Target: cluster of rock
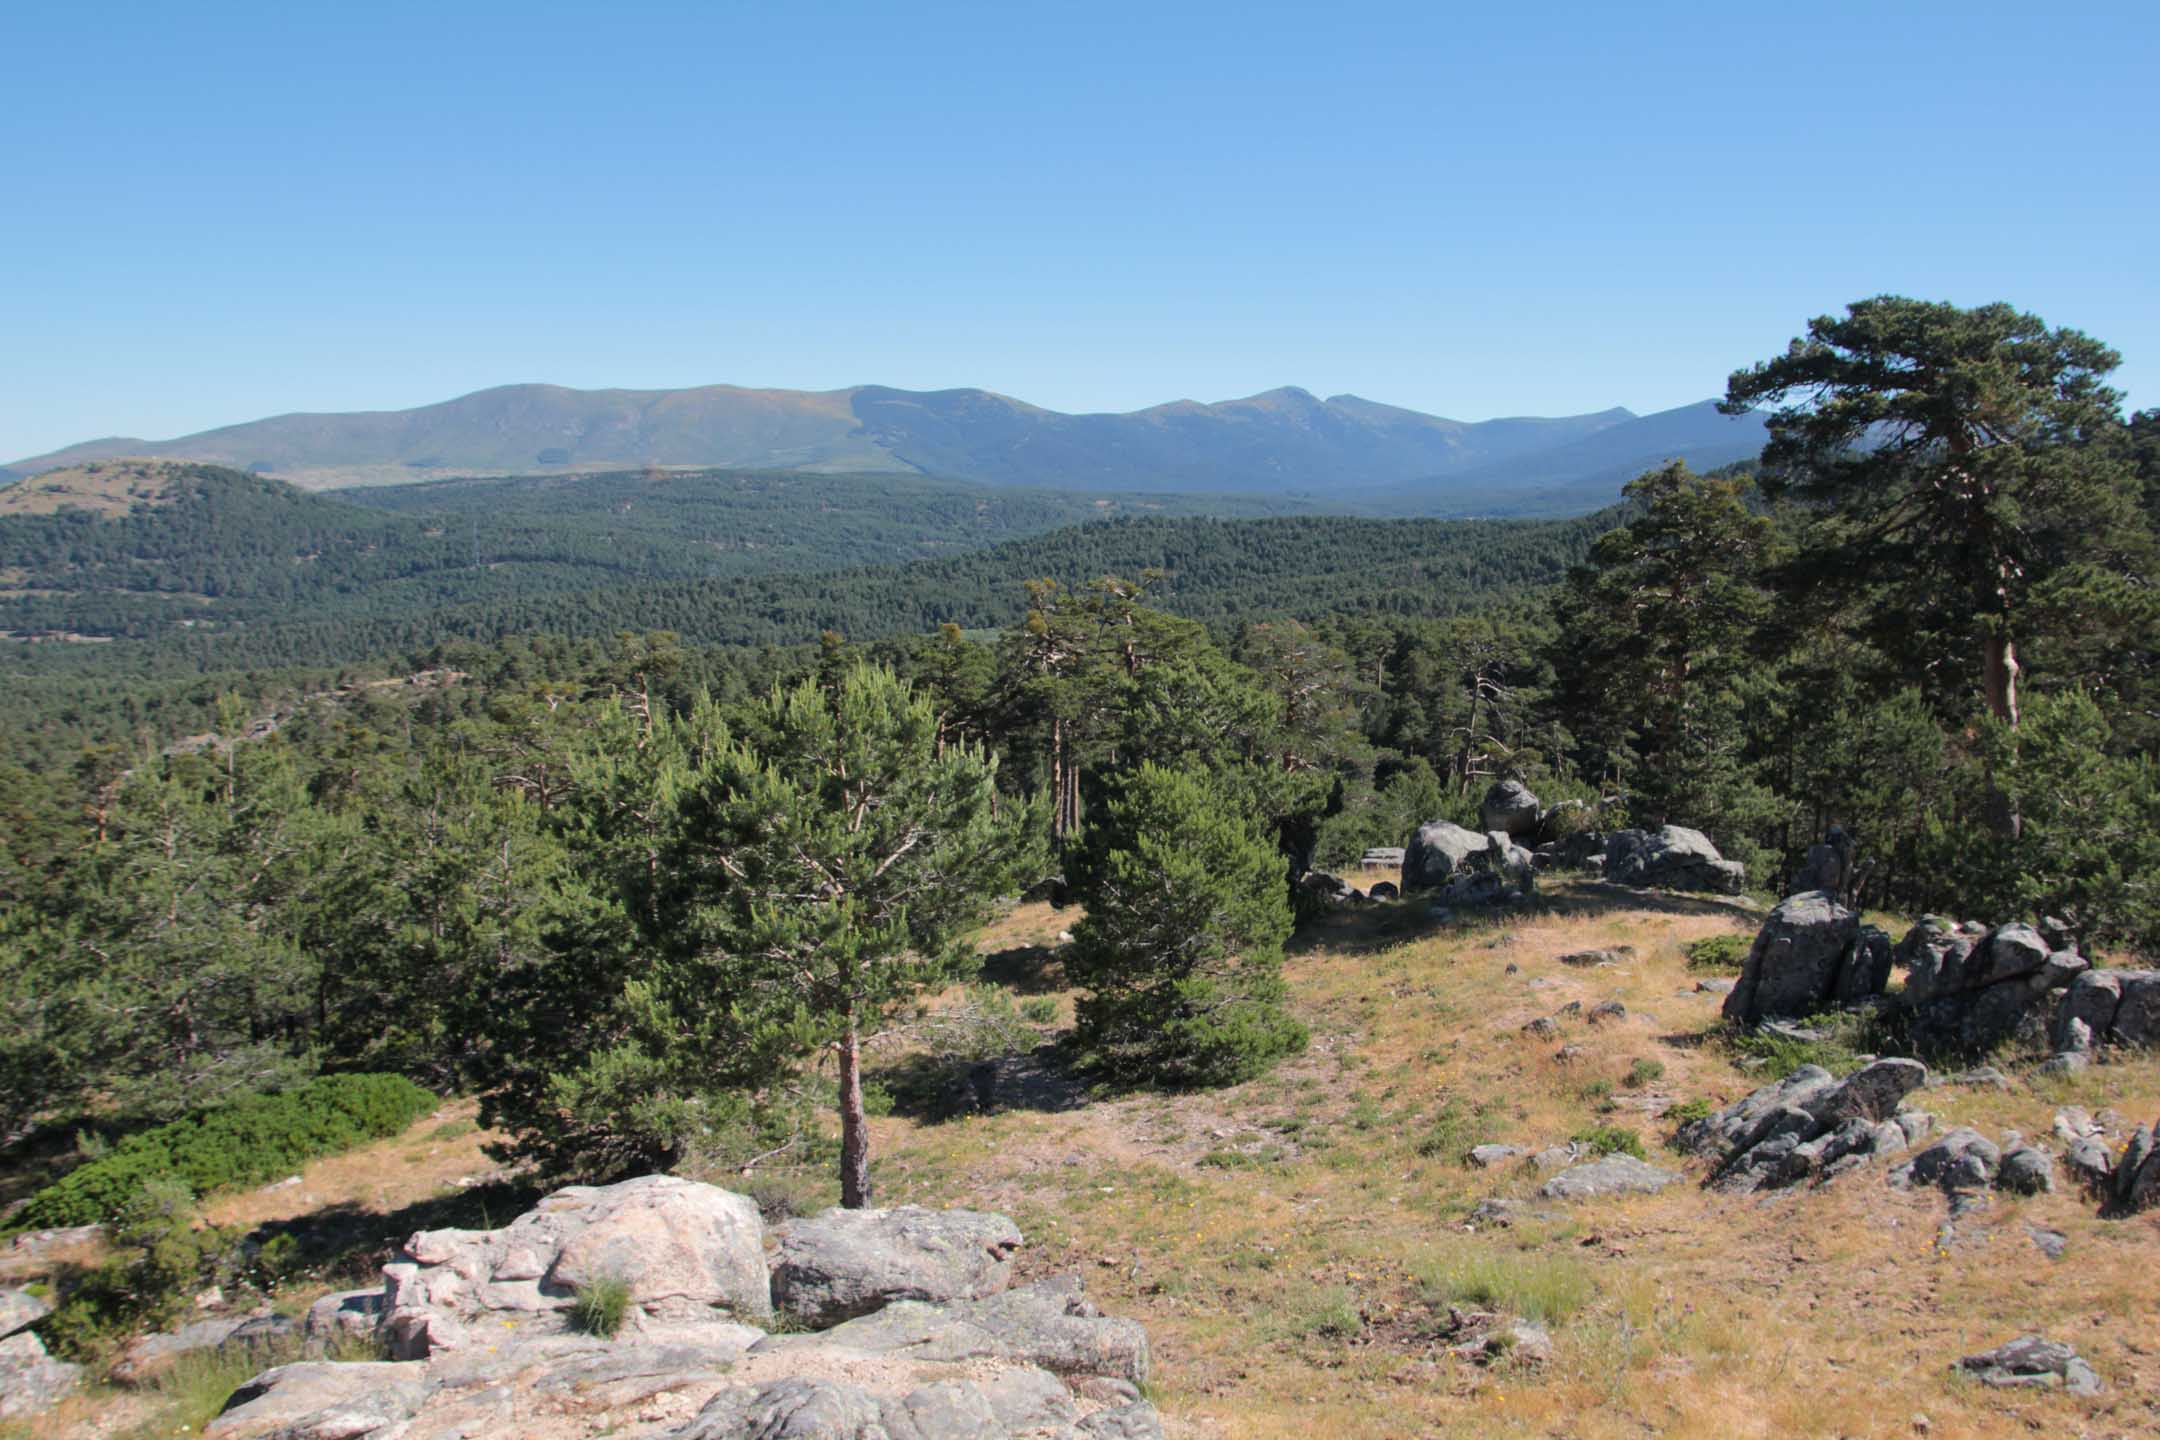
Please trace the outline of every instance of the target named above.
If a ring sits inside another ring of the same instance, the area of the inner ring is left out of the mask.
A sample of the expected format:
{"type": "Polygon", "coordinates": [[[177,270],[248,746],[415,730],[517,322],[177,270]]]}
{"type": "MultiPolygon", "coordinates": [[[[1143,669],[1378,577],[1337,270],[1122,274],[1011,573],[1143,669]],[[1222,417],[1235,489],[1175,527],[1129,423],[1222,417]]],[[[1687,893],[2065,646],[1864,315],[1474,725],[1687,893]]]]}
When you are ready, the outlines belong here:
{"type": "MultiPolygon", "coordinates": [[[[2055,1011],[2051,1037],[2057,1058],[2087,1057],[2099,1046],[2110,1045],[2131,1048],[2160,1047],[2160,970],[2089,968],[2076,976],[2055,1011]]],[[[2083,1068],[2080,1062],[2073,1061],[2061,1068],[2083,1068]]]]}
{"type": "Polygon", "coordinates": [[[1807,1182],[1824,1183],[1883,1157],[1904,1151],[1932,1128],[1932,1116],[1904,1104],[1907,1096],[1927,1082],[1927,1067],[1908,1058],[1877,1059],[1841,1081],[1819,1066],[1807,1065],[1715,1113],[1684,1125],[1676,1136],[1677,1147],[1713,1161],[1708,1184],[1724,1192],[1749,1193],[1807,1182]]]}
{"type": "Polygon", "coordinates": [[[81,1367],[51,1358],[39,1337],[27,1327],[52,1312],[46,1300],[24,1289],[0,1290],[0,1420],[18,1419],[51,1406],[76,1385],[81,1375],[81,1367]]]}
{"type": "Polygon", "coordinates": [[[1547,808],[1518,780],[1504,780],[1491,787],[1480,806],[1481,833],[1444,820],[1423,825],[1403,849],[1404,890],[1434,891],[1447,904],[1487,904],[1530,890],[1538,871],[1559,868],[1595,870],[1610,882],[1629,886],[1738,894],[1746,881],[1742,864],[1724,859],[1702,832],[1671,824],[1656,830],[1626,829],[1605,832],[1588,826],[1589,810],[1578,801],[1547,808]]]}
{"type": "Polygon", "coordinates": [[[1494,903],[1534,889],[1535,864],[1532,852],[1512,840],[1504,831],[1494,830],[1481,834],[1442,819],[1421,826],[1404,849],[1403,888],[1405,892],[1436,892],[1434,899],[1446,905],[1478,905],[1494,903]]]}
{"type": "MultiPolygon", "coordinates": [[[[2067,933],[2051,925],[2048,933],[2021,923],[1988,928],[1928,915],[1915,925],[1898,947],[1897,958],[1908,970],[1905,996],[1916,1040],[1980,1051],[2014,1038],[2026,1048],[2039,1049],[2053,1036],[2052,1018],[2079,977],[2093,967],[2075,950],[2067,933]]],[[[2082,1048],[2091,1049],[2090,1035],[2082,1048]]]]}
{"type": "Polygon", "coordinates": [[[1949,1131],[1889,1173],[1890,1185],[1902,1189],[1924,1186],[1940,1189],[1955,1202],[1971,1202],[1994,1190],[2030,1195],[2052,1192],[2055,1187],[2054,1157],[2046,1150],[2027,1142],[2017,1131],[2005,1132],[2000,1143],[1992,1142],[1974,1128],[1962,1127],[1949,1131]]]}
{"type": "Polygon", "coordinates": [[[1523,1033],[1539,1039],[1554,1039],[1561,1035],[1563,1022],[1580,1018],[1595,1026],[1624,1020],[1628,1013],[1624,1004],[1615,999],[1603,1001],[1586,1008],[1580,1000],[1568,1002],[1550,1015],[1533,1018],[1520,1027],[1523,1033]]]}
{"type": "Polygon", "coordinates": [[[2109,1110],[2096,1117],[2074,1107],[2066,1107],[2055,1116],[2054,1133],[2065,1145],[2064,1163],[2081,1187],[2100,1201],[2103,1214],[2129,1215],[2160,1207],[2160,1123],[2138,1127],[2118,1146],[2110,1143],[2111,1133],[2119,1133],[2119,1119],[2109,1110]]]}
{"type": "Polygon", "coordinates": [[[1924,916],[1896,945],[1824,890],[1789,895],[1766,917],[1722,1013],[1746,1025],[1874,1002],[1885,993],[1894,967],[1904,967],[1908,978],[1898,1003],[1906,1011],[1914,1040],[1923,1046],[1978,1052],[2010,1041],[2032,1052],[2052,1052],[2051,1071],[2081,1070],[2096,1050],[2108,1046],[2148,1048],[2160,1044],[2160,971],[2096,968],[2077,951],[2068,930],[2057,922],[1988,926],[1924,916]]]}
{"type": "Polygon", "coordinates": [[[835,1211],[766,1228],[748,1198],[676,1177],[654,1176],[610,1186],[566,1188],[501,1230],[419,1232],[386,1270],[383,1289],[326,1297],[308,1317],[311,1337],[358,1329],[378,1335],[391,1359],[379,1362],[301,1361],[268,1371],[242,1388],[206,1433],[235,1440],[277,1435],[353,1440],[512,1433],[540,1440],[607,1432],[664,1440],[798,1440],[834,1436],[921,1440],[1160,1440],[1161,1420],[1138,1392],[1148,1375],[1148,1338],[1136,1322],[1103,1316],[1085,1297],[1078,1276],[1013,1286],[1020,1232],[1005,1217],[965,1211],[835,1211]],[[571,1320],[579,1296],[604,1283],[627,1292],[622,1328],[610,1339],[578,1332],[571,1320]]]}

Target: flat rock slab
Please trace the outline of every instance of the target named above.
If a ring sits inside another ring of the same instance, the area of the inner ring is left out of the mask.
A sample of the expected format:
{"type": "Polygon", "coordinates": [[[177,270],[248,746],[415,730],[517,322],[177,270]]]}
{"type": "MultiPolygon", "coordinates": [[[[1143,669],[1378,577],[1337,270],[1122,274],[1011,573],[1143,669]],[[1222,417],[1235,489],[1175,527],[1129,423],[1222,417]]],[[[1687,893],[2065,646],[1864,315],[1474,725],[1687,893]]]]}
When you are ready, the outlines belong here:
{"type": "Polygon", "coordinates": [[[981,1300],[934,1305],[902,1301],[814,1336],[773,1336],[752,1349],[755,1355],[805,1344],[830,1344],[878,1354],[896,1353],[952,1363],[985,1357],[1013,1360],[1066,1376],[1101,1376],[1142,1384],[1148,1380],[1150,1359],[1146,1331],[1138,1322],[1105,1316],[1085,1298],[1078,1276],[1066,1276],[1039,1282],[981,1300]]]}
{"type": "Polygon", "coordinates": [[[12,1420],[34,1415],[52,1406],[74,1388],[81,1377],[81,1366],[50,1358],[36,1333],[20,1332],[0,1340],[0,1420],[12,1420]]]}
{"type": "Polygon", "coordinates": [[[1612,949],[1594,949],[1563,954],[1557,958],[1562,965],[1578,968],[1589,968],[1618,965],[1625,962],[1629,957],[1620,951],[1612,949]]]}
{"type": "Polygon", "coordinates": [[[1575,1166],[1555,1176],[1539,1188],[1539,1196],[1549,1199],[1578,1201],[1624,1194],[1655,1194],[1682,1177],[1676,1172],[1665,1170],[1628,1155],[1608,1155],[1597,1160],[1575,1166]]]}
{"type": "Polygon", "coordinates": [[[2098,1374],[2069,1345],[2028,1334],[1982,1354],[1963,1357],[1953,1368],[1978,1379],[1981,1383],[1998,1388],[2061,1388],[2080,1396],[2096,1395],[2104,1388],[2098,1374]]]}
{"type": "Polygon", "coordinates": [[[863,1315],[896,1300],[933,1302],[982,1299],[1010,1285],[1013,1255],[1024,1242],[1019,1228],[1005,1216],[965,1210],[934,1211],[911,1206],[879,1210],[830,1210],[815,1217],[784,1222],[773,1230],[778,1249],[771,1262],[771,1293],[775,1310],[821,1329],[863,1315]]]}
{"type": "Polygon", "coordinates": [[[0,1339],[26,1328],[52,1311],[51,1305],[40,1297],[22,1289],[0,1290],[0,1339]]]}
{"type": "Polygon", "coordinates": [[[302,1362],[278,1367],[258,1375],[236,1390],[222,1413],[205,1427],[205,1436],[262,1435],[312,1419],[321,1434],[368,1435],[367,1422],[383,1429],[416,1413],[429,1392],[424,1363],[416,1362],[302,1362]],[[332,1418],[349,1423],[342,1432],[326,1428],[332,1418]]]}

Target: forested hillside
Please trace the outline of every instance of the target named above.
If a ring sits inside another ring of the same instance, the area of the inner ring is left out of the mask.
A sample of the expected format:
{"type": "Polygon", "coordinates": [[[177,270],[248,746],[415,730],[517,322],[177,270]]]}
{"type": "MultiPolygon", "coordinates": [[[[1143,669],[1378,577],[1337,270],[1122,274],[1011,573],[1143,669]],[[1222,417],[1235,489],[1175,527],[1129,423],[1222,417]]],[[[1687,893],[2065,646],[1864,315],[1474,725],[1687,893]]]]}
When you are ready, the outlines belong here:
{"type": "MultiPolygon", "coordinates": [[[[636,584],[891,564],[958,552],[1072,523],[1123,514],[1269,514],[1298,508],[1290,502],[1226,497],[1209,501],[1139,495],[993,490],[902,475],[847,477],[727,471],[468,481],[318,496],[273,479],[212,466],[153,461],[111,461],[38,477],[0,491],[0,628],[28,638],[46,634],[153,639],[198,626],[218,630],[265,620],[361,621],[478,603],[514,612],[535,597],[636,584]]],[[[373,652],[348,648],[307,658],[340,659],[373,652]]]]}
{"type": "MultiPolygon", "coordinates": [[[[1583,556],[1609,516],[1561,522],[1368,521],[1335,517],[1234,520],[1154,517],[1103,521],[914,564],[647,583],[598,583],[595,567],[453,565],[380,582],[309,586],[284,602],[263,595],[293,569],[262,546],[230,562],[214,537],[194,556],[203,569],[238,576],[229,604],[193,603],[181,624],[169,608],[183,602],[108,592],[17,597],[16,626],[42,616],[49,628],[122,637],[101,645],[20,645],[7,655],[14,682],[0,700],[7,752],[53,758],[78,745],[206,730],[215,694],[228,687],[269,697],[326,681],[325,670],[356,665],[375,675],[520,634],[602,642],[621,632],[670,631],[690,645],[800,647],[829,629],[859,642],[923,632],[951,622],[967,630],[1003,627],[1024,611],[1030,579],[1082,584],[1101,576],[1161,572],[1149,583],[1153,603],[1218,625],[1263,616],[1440,617],[1520,601],[1556,581],[1583,556]]],[[[442,536],[413,538],[414,521],[388,519],[280,489],[275,495],[352,523],[348,573],[395,562],[357,537],[390,532],[443,560],[454,560],[456,517],[442,536]]],[[[655,545],[673,543],[665,506],[649,531],[655,545]]],[[[945,531],[926,519],[917,544],[945,531]]],[[[471,495],[488,496],[493,482],[474,482],[471,495]]],[[[138,565],[113,545],[118,568],[138,565]]],[[[623,490],[633,493],[646,482],[625,476],[623,490]]],[[[67,534],[90,522],[66,519],[67,534]]]]}

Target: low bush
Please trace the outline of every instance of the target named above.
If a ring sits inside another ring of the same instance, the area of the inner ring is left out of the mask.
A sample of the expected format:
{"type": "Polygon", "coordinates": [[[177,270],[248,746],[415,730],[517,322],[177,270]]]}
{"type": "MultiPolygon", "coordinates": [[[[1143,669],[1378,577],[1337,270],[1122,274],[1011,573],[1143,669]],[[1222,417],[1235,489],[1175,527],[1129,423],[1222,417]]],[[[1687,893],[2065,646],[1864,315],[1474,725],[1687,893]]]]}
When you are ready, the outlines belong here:
{"type": "Polygon", "coordinates": [[[50,1351],[68,1360],[95,1360],[122,1336],[167,1324],[181,1312],[189,1298],[211,1277],[230,1238],[225,1232],[196,1226],[192,1196],[184,1184],[169,1176],[150,1178],[111,1219],[114,1257],[82,1277],[39,1328],[50,1351]]]}
{"type": "Polygon", "coordinates": [[[1663,1077],[1666,1068],[1661,1061],[1649,1058],[1637,1058],[1632,1063],[1625,1077],[1624,1086],[1629,1089],[1640,1089],[1663,1077]]]}
{"type": "Polygon", "coordinates": [[[1645,1148],[1639,1135],[1623,1127],[1609,1124],[1600,1124],[1578,1131],[1571,1138],[1573,1143],[1595,1156],[1625,1154],[1639,1159],[1646,1158],[1645,1148]]]}
{"type": "Polygon", "coordinates": [[[1666,1112],[1664,1118],[1678,1125],[1686,1124],[1709,1117],[1715,1109],[1712,1101],[1703,1097],[1697,1097],[1675,1106],[1666,1112]]]}
{"type": "Polygon", "coordinates": [[[246,1097],[122,1139],[103,1158],[90,1161],[32,1195],[10,1221],[11,1230],[57,1228],[112,1221],[155,1181],[175,1180],[196,1197],[279,1178],[313,1159],[395,1134],[432,1109],[436,1098],[400,1075],[348,1074],[321,1077],[286,1092],[246,1097]]]}
{"type": "Polygon", "coordinates": [[[1740,973],[1752,944],[1751,937],[1738,933],[1726,933],[1699,939],[1684,947],[1688,968],[1693,970],[1736,975],[1740,973]]]}

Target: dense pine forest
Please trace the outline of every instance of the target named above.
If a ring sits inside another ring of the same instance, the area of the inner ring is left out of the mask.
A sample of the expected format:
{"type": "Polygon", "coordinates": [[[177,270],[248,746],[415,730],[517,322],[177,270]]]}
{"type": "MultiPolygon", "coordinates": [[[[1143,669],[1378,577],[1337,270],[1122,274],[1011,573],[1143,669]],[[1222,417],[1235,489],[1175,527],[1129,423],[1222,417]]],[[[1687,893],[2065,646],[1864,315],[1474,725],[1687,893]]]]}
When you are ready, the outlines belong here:
{"type": "MultiPolygon", "coordinates": [[[[1048,884],[1087,903],[1072,966],[1087,985],[1070,1058],[1108,1084],[1209,1085],[1252,1074],[1305,1043],[1271,975],[1300,909],[1293,881],[1445,817],[1474,826],[1485,788],[1512,775],[1606,827],[1695,826],[1773,896],[1832,823],[1865,848],[1859,898],[1881,909],[2057,917],[2085,943],[2160,954],[2160,704],[2153,572],[2160,489],[2152,415],[2123,416],[2103,345],[2014,312],[1878,299],[1815,322],[1789,353],[1734,375],[1727,404],[1771,416],[1762,462],[1702,476],[1677,463],[1636,479],[1620,509],[1561,523],[1125,517],[904,564],[819,570],[836,555],[897,559],[954,526],[945,494],[891,499],[836,481],[864,528],[820,532],[796,480],[732,477],[730,495],[787,493],[749,520],[654,497],[676,480],[549,481],[536,508],[495,515],[514,485],[434,486],[368,498],[375,511],[191,468],[179,503],[122,517],[16,515],[0,522],[1,557],[26,591],[11,622],[116,638],[13,653],[0,793],[0,1140],[26,1154],[69,1134],[117,1134],[324,1074],[385,1072],[479,1096],[512,1155],[553,1176],[611,1177],[703,1156],[738,1165],[827,1145],[810,1115],[838,1104],[844,1195],[870,1193],[859,1041],[928,987],[968,976],[965,936],[999,898],[1048,884]],[[608,544],[649,565],[710,563],[724,523],[765,559],[720,577],[598,586],[608,544]],[[480,522],[524,557],[495,596],[453,564],[480,522]],[[652,514],[602,540],[590,498],[652,514]],[[176,626],[144,592],[193,597],[206,621],[176,626]]],[[[1008,502],[1005,529],[1064,519],[1054,501],[1008,502]]]]}

